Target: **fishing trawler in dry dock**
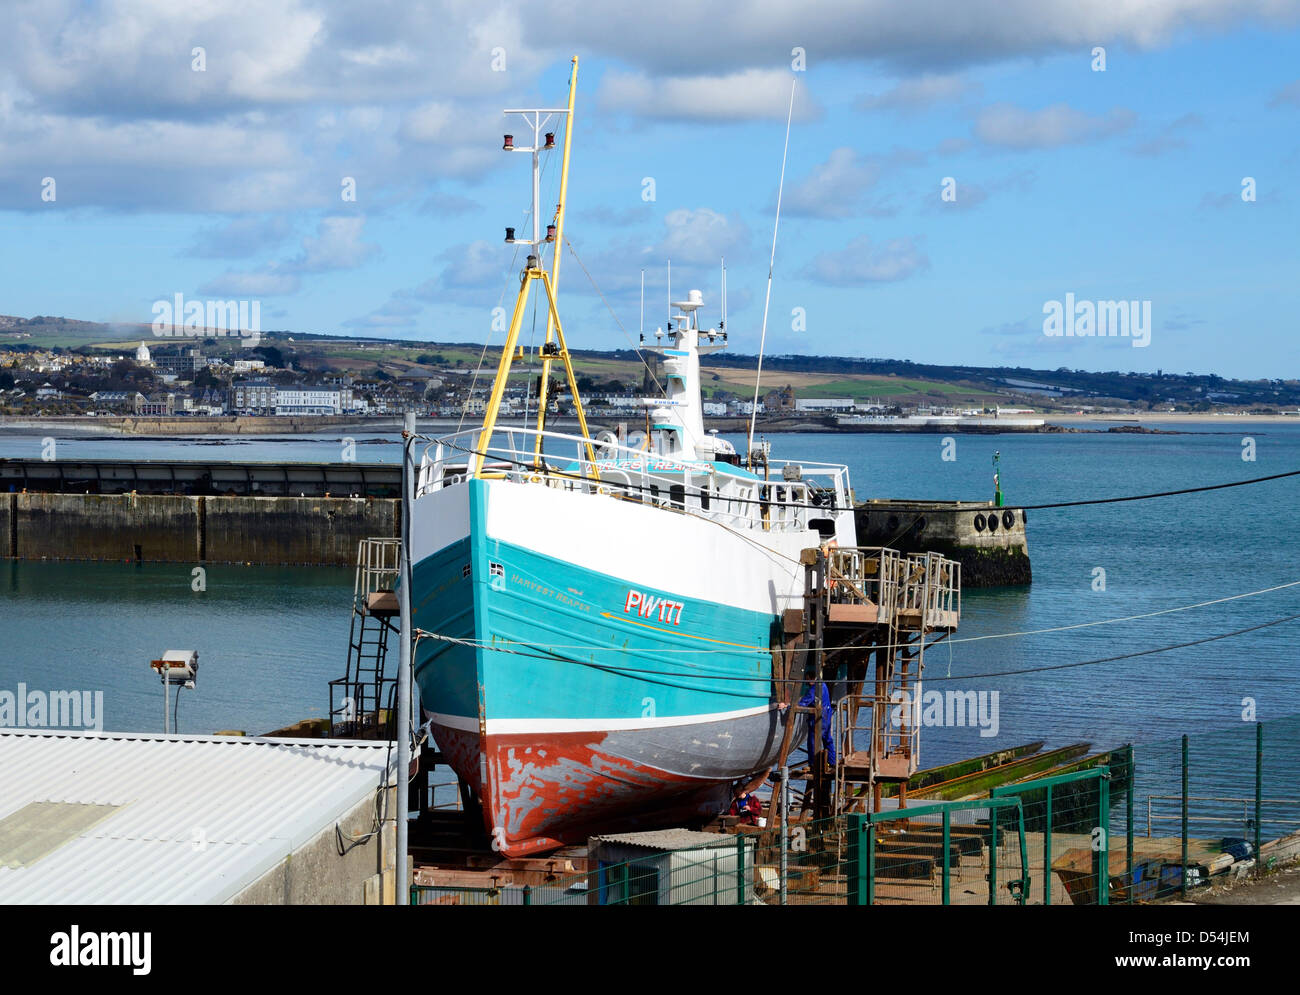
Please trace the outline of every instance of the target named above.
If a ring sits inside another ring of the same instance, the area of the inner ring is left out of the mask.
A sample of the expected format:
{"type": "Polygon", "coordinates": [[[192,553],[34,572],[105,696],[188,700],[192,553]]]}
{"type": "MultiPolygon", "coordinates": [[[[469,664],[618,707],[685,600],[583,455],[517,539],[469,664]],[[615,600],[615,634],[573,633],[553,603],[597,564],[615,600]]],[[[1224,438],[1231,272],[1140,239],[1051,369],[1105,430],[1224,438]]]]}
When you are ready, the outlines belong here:
{"type": "Polygon", "coordinates": [[[529,253],[482,427],[429,443],[420,463],[411,523],[412,603],[414,626],[437,637],[419,639],[413,666],[425,713],[441,751],[480,802],[495,848],[515,858],[578,842],[604,827],[633,825],[641,812],[687,818],[725,810],[733,783],[772,767],[793,714],[779,709],[771,672],[784,609],[802,607],[804,576],[800,551],[829,541],[855,546],[854,518],[846,467],[765,460],[759,471],[742,466],[732,446],[703,430],[699,356],[724,347],[722,332],[700,328],[701,293],[687,294],[659,347],[667,380],[665,397],[653,401],[641,445],[622,445],[608,432],[594,439],[588,431],[556,301],[577,64],[574,60],[567,111],[525,111],[535,138],[531,148],[505,148],[532,153],[534,174],[533,239],[516,239],[529,253]],[[536,427],[501,426],[498,416],[530,294],[535,291],[548,314],[536,427]],[[542,137],[547,115],[567,115],[559,206],[545,237],[537,226],[537,162],[555,143],[542,137]],[[581,429],[573,436],[544,428],[551,364],[563,365],[581,429]],[[538,256],[548,243],[553,248],[549,273],[538,256]]]}

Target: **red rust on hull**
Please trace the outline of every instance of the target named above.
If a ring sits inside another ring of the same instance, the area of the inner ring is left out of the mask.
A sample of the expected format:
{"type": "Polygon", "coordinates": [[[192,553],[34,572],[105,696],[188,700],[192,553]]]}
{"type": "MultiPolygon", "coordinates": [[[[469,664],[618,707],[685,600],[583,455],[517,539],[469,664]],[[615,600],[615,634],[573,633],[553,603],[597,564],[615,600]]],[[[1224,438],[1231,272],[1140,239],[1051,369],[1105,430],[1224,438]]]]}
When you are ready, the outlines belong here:
{"type": "Polygon", "coordinates": [[[607,732],[547,733],[543,741],[537,734],[496,734],[480,738],[478,734],[436,725],[433,731],[442,751],[461,779],[470,784],[483,805],[485,826],[493,841],[493,848],[512,858],[531,856],[566,845],[584,843],[589,835],[602,830],[712,816],[726,807],[730,792],[729,782],[681,775],[644,764],[604,749],[607,732]]]}

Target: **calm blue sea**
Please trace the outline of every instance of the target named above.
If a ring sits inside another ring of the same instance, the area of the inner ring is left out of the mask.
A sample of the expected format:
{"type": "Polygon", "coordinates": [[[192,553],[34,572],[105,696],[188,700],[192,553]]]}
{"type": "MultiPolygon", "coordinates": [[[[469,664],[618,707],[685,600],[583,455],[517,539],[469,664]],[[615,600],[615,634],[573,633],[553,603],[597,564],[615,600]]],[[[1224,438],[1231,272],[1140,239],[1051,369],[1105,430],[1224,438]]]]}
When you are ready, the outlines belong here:
{"type": "MultiPolygon", "coordinates": [[[[973,637],[1018,633],[1164,610],[1300,580],[1295,533],[1300,477],[1242,488],[1149,501],[1029,512],[1029,544],[1035,582],[1023,588],[965,592],[958,638],[927,652],[927,675],[930,688],[998,692],[996,736],[973,727],[924,729],[921,762],[926,766],[1033,740],[1059,745],[1085,740],[1100,749],[1132,741],[1163,757],[1183,732],[1213,744],[1216,756],[1196,755],[1198,774],[1208,788],[1253,788],[1253,730],[1242,717],[1276,720],[1300,713],[1300,621],[1194,647],[1098,665],[990,678],[976,675],[1092,660],[1224,633],[1300,612],[1300,587],[1151,618],[1059,632],[972,641],[973,637]]],[[[188,566],[0,562],[0,691],[18,686],[103,689],[107,729],[160,730],[161,692],[146,663],[164,648],[196,648],[202,655],[198,688],[180,699],[180,728],[197,733],[232,727],[258,733],[329,710],[326,681],[344,670],[352,577],[346,570],[210,567],[206,592],[192,592],[188,566]]],[[[773,456],[849,464],[858,498],[980,499],[992,496],[992,455],[998,450],[1007,504],[1032,504],[1168,490],[1300,469],[1300,425],[1225,425],[1221,420],[1172,435],[1063,434],[956,437],[956,460],[945,461],[939,435],[773,435],[773,456]]],[[[229,441],[97,439],[60,440],[62,458],[340,459],[339,436],[229,441]]],[[[1293,780],[1270,794],[1298,797],[1295,735],[1277,735],[1267,744],[1268,761],[1293,780]]],[[[358,433],[358,460],[397,462],[399,446],[358,433]]],[[[39,456],[41,437],[0,435],[0,456],[39,456]]]]}

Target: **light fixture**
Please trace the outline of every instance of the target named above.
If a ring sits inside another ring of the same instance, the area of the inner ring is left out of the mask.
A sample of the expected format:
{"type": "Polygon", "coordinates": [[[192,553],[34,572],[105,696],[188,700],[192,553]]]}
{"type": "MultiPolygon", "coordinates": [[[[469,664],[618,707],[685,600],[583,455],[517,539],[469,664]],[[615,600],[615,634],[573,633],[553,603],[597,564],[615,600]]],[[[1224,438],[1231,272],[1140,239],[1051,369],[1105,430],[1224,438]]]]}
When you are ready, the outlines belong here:
{"type": "Polygon", "coordinates": [[[194,689],[198,663],[198,652],[193,650],[167,650],[160,659],[150,661],[150,667],[158,673],[164,690],[164,734],[171,733],[170,719],[167,708],[169,694],[168,689],[173,686],[177,687],[177,701],[180,688],[194,689]]]}

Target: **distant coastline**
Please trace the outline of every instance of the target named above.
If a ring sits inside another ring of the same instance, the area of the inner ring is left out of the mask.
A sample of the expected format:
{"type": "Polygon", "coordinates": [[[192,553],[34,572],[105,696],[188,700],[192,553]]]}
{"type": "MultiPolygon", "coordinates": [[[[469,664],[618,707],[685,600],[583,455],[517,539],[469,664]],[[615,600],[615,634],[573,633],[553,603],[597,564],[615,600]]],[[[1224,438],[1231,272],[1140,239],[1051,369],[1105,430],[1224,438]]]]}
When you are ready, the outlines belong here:
{"type": "MultiPolygon", "coordinates": [[[[112,418],[79,416],[35,417],[0,416],[0,435],[28,435],[40,431],[68,437],[174,438],[191,436],[242,437],[252,436],[333,434],[341,432],[380,433],[400,431],[401,421],[398,417],[359,418],[343,416],[303,417],[235,417],[112,418]]],[[[1045,424],[1041,427],[1000,429],[989,425],[978,427],[945,425],[903,426],[884,423],[840,427],[798,420],[759,421],[757,428],[763,434],[806,433],[847,434],[1053,434],[1075,432],[1102,432],[1125,427],[1154,433],[1183,431],[1195,428],[1231,432],[1245,425],[1300,424],[1300,417],[1282,415],[1139,412],[1120,414],[1042,414],[1045,424]]],[[[477,427],[478,419],[420,418],[421,432],[444,434],[477,427]]],[[[748,431],[747,418],[706,419],[706,426],[724,435],[748,431]]],[[[558,431],[576,431],[576,418],[554,419],[549,426],[558,431]]],[[[589,418],[593,431],[617,422],[594,416],[589,418]]]]}

